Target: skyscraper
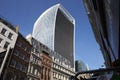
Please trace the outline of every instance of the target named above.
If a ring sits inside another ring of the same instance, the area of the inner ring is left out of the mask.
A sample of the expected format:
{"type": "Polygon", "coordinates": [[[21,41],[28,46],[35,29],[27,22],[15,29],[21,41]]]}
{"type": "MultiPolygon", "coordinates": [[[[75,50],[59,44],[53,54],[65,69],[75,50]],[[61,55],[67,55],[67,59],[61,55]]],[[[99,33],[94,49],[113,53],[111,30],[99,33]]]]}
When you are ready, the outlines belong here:
{"type": "Polygon", "coordinates": [[[60,54],[70,61],[72,66],[74,67],[74,44],[75,26],[74,28],[75,24],[75,21],[73,17],[66,11],[62,5],[58,4],[55,5],[45,11],[38,19],[35,23],[34,26],[32,36],[36,39],[42,43],[47,46],[54,51],[60,54]]]}
{"type": "Polygon", "coordinates": [[[75,68],[76,72],[85,71],[89,70],[89,68],[87,64],[86,64],[81,60],[76,60],[75,63],[75,68]]]}

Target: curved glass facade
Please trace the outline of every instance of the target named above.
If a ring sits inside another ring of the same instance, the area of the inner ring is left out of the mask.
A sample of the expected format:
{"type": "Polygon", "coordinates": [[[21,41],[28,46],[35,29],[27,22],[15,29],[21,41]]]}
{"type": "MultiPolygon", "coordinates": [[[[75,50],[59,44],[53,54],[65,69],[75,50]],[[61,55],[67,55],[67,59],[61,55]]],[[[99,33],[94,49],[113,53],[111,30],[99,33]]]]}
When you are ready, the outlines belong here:
{"type": "Polygon", "coordinates": [[[75,30],[74,28],[75,22],[74,18],[61,6],[63,5],[57,4],[53,6],[45,11],[38,19],[35,23],[34,26],[33,32],[32,34],[33,38],[37,39],[39,41],[54,51],[58,52],[60,54],[69,60],[70,60],[72,66],[73,64],[74,66],[74,41],[75,33],[74,35],[75,30]]]}
{"type": "Polygon", "coordinates": [[[57,6],[54,6],[50,8],[43,13],[38,19],[35,23],[34,25],[33,32],[32,36],[39,41],[53,50],[54,50],[54,36],[55,22],[57,10],[57,6]]]}
{"type": "Polygon", "coordinates": [[[88,71],[89,69],[87,65],[82,61],[80,60],[76,60],[75,63],[75,67],[76,71],[75,69],[76,72],[84,71],[88,71]]]}

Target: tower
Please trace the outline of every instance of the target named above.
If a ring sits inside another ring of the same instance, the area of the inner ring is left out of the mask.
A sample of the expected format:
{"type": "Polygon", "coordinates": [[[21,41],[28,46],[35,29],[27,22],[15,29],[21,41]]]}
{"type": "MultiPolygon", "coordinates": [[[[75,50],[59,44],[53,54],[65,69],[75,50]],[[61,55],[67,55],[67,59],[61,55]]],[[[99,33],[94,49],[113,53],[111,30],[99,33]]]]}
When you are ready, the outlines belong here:
{"type": "Polygon", "coordinates": [[[58,4],[55,5],[45,11],[37,20],[34,25],[32,36],[36,39],[42,43],[47,46],[54,51],[60,54],[70,61],[72,66],[74,67],[74,47],[75,31],[75,21],[73,17],[68,13],[62,5],[58,4]]]}

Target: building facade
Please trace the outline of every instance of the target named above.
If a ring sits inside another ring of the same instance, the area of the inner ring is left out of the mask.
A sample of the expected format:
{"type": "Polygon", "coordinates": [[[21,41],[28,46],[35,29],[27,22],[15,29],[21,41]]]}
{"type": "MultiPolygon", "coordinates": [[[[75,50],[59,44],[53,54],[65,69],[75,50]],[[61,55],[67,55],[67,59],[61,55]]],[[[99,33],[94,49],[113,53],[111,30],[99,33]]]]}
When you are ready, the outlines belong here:
{"type": "Polygon", "coordinates": [[[72,80],[72,76],[75,76],[75,73],[72,67],[71,66],[70,61],[66,59],[66,58],[62,56],[58,53],[53,51],[51,51],[51,54],[50,54],[52,58],[53,62],[52,66],[53,70],[53,80],[72,80]]]}
{"type": "MultiPolygon", "coordinates": [[[[31,39],[34,41],[32,41],[34,45],[34,46],[38,52],[40,52],[41,55],[43,53],[44,50],[44,52],[49,54],[49,57],[53,58],[52,59],[52,67],[51,72],[53,73],[49,74],[51,76],[51,80],[71,80],[71,76],[74,76],[75,74],[75,73],[72,67],[71,66],[70,61],[66,59],[66,58],[62,56],[58,53],[52,50],[45,45],[41,43],[35,39],[31,36],[29,36],[31,35],[27,36],[27,40],[31,41],[31,39]]],[[[45,63],[44,62],[42,58],[44,57],[41,56],[41,63],[45,63]]],[[[41,72],[41,79],[43,79],[42,74],[44,73],[41,72]]],[[[41,71],[43,70],[41,66],[41,71]]]]}
{"type": "Polygon", "coordinates": [[[26,37],[29,42],[32,46],[31,54],[29,64],[28,73],[27,74],[28,80],[41,80],[41,66],[42,58],[41,60],[40,55],[41,51],[40,53],[41,48],[39,51],[39,47],[36,46],[40,44],[37,42],[38,41],[33,38],[31,37],[33,36],[29,35],[26,37]]]}
{"type": "Polygon", "coordinates": [[[5,70],[4,76],[3,80],[27,80],[27,72],[30,58],[31,50],[31,46],[27,40],[19,33],[15,46],[13,50],[12,50],[10,55],[9,56],[7,66],[5,70]]]}
{"type": "Polygon", "coordinates": [[[30,63],[28,72],[29,80],[31,80],[35,79],[35,75],[36,77],[36,80],[52,80],[52,59],[49,55],[47,51],[46,53],[47,49],[45,46],[45,45],[42,44],[31,36],[32,35],[29,35],[26,37],[28,41],[32,44],[33,49],[32,50],[33,54],[37,56],[37,58],[33,59],[33,55],[31,55],[31,58],[30,58],[32,62],[32,63],[30,63]],[[34,63],[33,62],[33,61],[37,61],[38,64],[33,65],[30,65],[34,63]],[[38,75],[37,76],[33,73],[40,74],[38,75]],[[32,75],[30,79],[30,74],[32,75]],[[37,67],[35,66],[37,65],[37,67]],[[32,72],[33,74],[31,74],[32,72]]]}
{"type": "Polygon", "coordinates": [[[52,80],[52,59],[49,55],[49,54],[44,51],[42,51],[42,53],[40,55],[42,60],[41,69],[41,80],[52,80]]]}
{"type": "Polygon", "coordinates": [[[12,24],[0,17],[0,77],[4,75],[3,74],[5,67],[8,56],[9,58],[9,52],[12,51],[10,50],[14,48],[18,35],[17,31],[17,27],[16,29],[12,24]]]}
{"type": "Polygon", "coordinates": [[[52,50],[58,53],[62,56],[63,56],[70,61],[71,66],[74,68],[74,46],[75,30],[75,21],[73,17],[68,13],[62,5],[58,4],[55,5],[45,11],[37,20],[34,25],[32,36],[43,44],[45,45],[52,50]]]}
{"type": "MultiPolygon", "coordinates": [[[[87,64],[86,64],[81,60],[76,60],[75,63],[75,67],[76,73],[84,71],[89,71],[89,68],[87,64]]],[[[80,74],[77,76],[78,80],[81,76],[81,78],[86,78],[86,79],[90,78],[91,75],[86,73],[87,74],[80,74]]]]}
{"type": "Polygon", "coordinates": [[[8,47],[9,46],[12,48],[14,48],[15,43],[18,35],[16,31],[16,29],[12,24],[1,18],[0,19],[0,52],[1,52],[5,51],[8,47]]]}
{"type": "Polygon", "coordinates": [[[86,65],[83,61],[79,60],[76,60],[75,63],[75,68],[76,72],[87,71],[89,70],[88,65],[87,67],[87,63],[86,65]]]}
{"type": "Polygon", "coordinates": [[[104,60],[105,58],[105,63],[106,67],[113,67],[120,66],[120,47],[119,49],[120,43],[120,36],[119,38],[120,31],[119,18],[120,12],[119,14],[120,8],[120,1],[118,0],[83,0],[85,6],[89,19],[90,22],[95,36],[96,40],[98,43],[103,54],[104,60]]]}

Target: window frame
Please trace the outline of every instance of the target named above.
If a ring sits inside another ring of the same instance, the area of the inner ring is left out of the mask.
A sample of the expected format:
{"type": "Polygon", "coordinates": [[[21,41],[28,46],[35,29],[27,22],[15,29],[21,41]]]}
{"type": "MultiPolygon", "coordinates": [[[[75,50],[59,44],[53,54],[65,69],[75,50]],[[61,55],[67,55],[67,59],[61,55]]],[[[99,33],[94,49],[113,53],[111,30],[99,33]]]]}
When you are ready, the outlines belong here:
{"type": "Polygon", "coordinates": [[[3,40],[4,39],[0,38],[0,47],[1,45],[1,44],[3,40]]]}
{"type": "Polygon", "coordinates": [[[16,62],[13,58],[10,63],[11,66],[14,67],[16,66],[16,62]]]}
{"type": "Polygon", "coordinates": [[[7,49],[10,43],[6,41],[4,45],[4,49],[7,49]]]}
{"type": "Polygon", "coordinates": [[[17,68],[15,69],[21,70],[22,68],[22,64],[19,62],[18,62],[15,67],[17,68]]]}
{"type": "Polygon", "coordinates": [[[7,30],[4,28],[1,30],[1,34],[5,36],[7,30]]]}
{"type": "Polygon", "coordinates": [[[24,61],[25,55],[23,53],[19,53],[19,58],[23,59],[24,61]]]}
{"type": "Polygon", "coordinates": [[[12,40],[13,34],[11,32],[8,34],[8,38],[12,40]]]}
{"type": "Polygon", "coordinates": [[[14,55],[18,56],[19,55],[19,51],[16,49],[15,48],[14,55]]]}
{"type": "Polygon", "coordinates": [[[27,66],[25,65],[22,66],[22,71],[26,73],[27,71],[27,66]]]}

